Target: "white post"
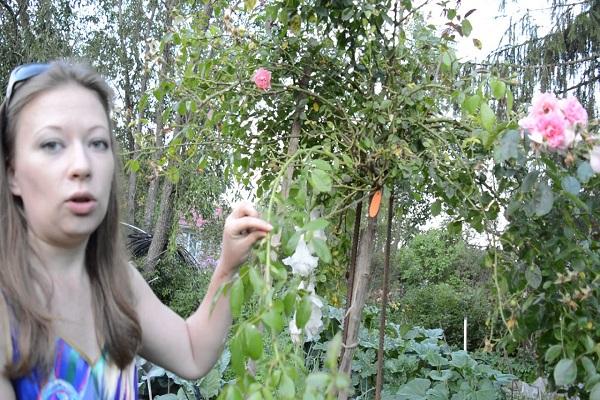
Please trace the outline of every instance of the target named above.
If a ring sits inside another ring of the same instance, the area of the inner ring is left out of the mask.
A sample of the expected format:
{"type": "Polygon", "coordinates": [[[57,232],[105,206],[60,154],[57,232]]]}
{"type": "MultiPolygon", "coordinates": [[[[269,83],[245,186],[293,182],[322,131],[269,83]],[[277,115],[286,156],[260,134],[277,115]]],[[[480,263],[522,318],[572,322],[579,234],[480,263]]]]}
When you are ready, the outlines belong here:
{"type": "Polygon", "coordinates": [[[463,347],[464,351],[467,351],[467,318],[465,315],[464,320],[464,336],[463,347]]]}

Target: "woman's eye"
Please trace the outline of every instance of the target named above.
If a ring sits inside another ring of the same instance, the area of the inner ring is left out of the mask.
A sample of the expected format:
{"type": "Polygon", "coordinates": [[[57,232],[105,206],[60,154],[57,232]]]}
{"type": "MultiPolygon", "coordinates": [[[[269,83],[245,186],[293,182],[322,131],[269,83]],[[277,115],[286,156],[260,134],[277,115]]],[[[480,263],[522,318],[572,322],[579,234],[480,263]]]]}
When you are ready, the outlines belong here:
{"type": "Polygon", "coordinates": [[[91,147],[95,149],[102,150],[106,150],[110,148],[108,141],[107,141],[103,139],[98,139],[100,140],[93,140],[91,143],[91,147]]]}
{"type": "Polygon", "coordinates": [[[56,152],[60,150],[63,146],[60,142],[56,141],[48,141],[41,144],[41,148],[49,152],[56,152]]]}

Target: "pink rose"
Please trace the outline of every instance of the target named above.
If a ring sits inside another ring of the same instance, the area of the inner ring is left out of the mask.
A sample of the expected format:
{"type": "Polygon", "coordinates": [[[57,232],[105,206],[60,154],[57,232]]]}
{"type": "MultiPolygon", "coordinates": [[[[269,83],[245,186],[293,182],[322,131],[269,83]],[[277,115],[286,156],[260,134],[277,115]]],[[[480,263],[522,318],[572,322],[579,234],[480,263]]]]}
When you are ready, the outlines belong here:
{"type": "Polygon", "coordinates": [[[584,126],[587,125],[588,116],[586,111],[580,103],[576,98],[572,96],[568,96],[567,98],[560,101],[560,106],[564,115],[566,119],[571,125],[580,124],[584,126]]]}
{"type": "Polygon", "coordinates": [[[253,77],[253,80],[257,87],[262,90],[266,90],[271,88],[271,72],[266,69],[262,68],[259,68],[255,73],[253,77]]]}
{"type": "Polygon", "coordinates": [[[572,139],[567,131],[566,133],[565,119],[558,113],[547,113],[549,114],[542,115],[538,117],[535,131],[540,132],[546,142],[551,149],[565,149],[572,143],[573,137],[572,139]]]}
{"type": "Polygon", "coordinates": [[[530,109],[530,115],[534,116],[539,116],[551,113],[555,111],[559,110],[559,102],[555,95],[551,93],[539,93],[533,96],[532,105],[530,109]]]}
{"type": "Polygon", "coordinates": [[[591,151],[590,154],[590,164],[592,168],[593,172],[600,173],[600,146],[594,146],[591,151]]]}

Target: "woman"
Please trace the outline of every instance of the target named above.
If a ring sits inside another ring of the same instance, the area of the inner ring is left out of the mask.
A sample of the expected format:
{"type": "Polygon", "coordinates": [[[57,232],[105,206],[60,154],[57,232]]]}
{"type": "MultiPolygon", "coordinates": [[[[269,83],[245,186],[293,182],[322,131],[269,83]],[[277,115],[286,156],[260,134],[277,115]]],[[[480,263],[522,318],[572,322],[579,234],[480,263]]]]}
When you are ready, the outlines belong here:
{"type": "Polygon", "coordinates": [[[0,399],[137,399],[137,380],[134,358],[137,354],[185,378],[194,379],[206,374],[218,359],[231,319],[228,298],[221,296],[212,304],[219,287],[232,278],[255,242],[265,236],[273,228],[261,219],[249,203],[235,208],[225,223],[221,257],[202,303],[194,314],[185,321],[159,301],[137,270],[129,264],[120,239],[117,201],[115,141],[110,124],[111,92],[102,78],[86,67],[59,62],[49,64],[32,64],[18,67],[11,75],[0,114],[1,146],[5,162],[0,169],[0,216],[3,226],[0,236],[0,287],[3,295],[0,310],[0,362],[5,367],[0,383],[0,399]]]}

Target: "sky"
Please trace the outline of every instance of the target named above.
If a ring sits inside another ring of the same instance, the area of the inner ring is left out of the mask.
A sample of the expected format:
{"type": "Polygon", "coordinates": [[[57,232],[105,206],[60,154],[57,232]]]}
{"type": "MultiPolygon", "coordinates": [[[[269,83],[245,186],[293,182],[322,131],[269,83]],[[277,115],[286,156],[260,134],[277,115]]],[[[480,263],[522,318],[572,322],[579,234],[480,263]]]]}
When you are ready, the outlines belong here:
{"type": "MultiPolygon", "coordinates": [[[[457,43],[457,55],[465,60],[482,61],[489,53],[498,48],[502,38],[511,23],[517,21],[529,11],[540,28],[539,33],[544,35],[551,27],[549,0],[537,0],[517,1],[506,0],[506,8],[503,12],[499,10],[499,0],[462,0],[460,6],[457,11],[459,15],[465,15],[469,10],[476,9],[468,18],[473,28],[471,35],[466,38],[458,38],[457,43]],[[473,44],[474,37],[482,41],[482,50],[477,49],[473,44]]],[[[442,25],[447,21],[445,17],[439,15],[439,6],[433,6],[430,10],[431,15],[430,22],[436,25],[442,25]]]]}

